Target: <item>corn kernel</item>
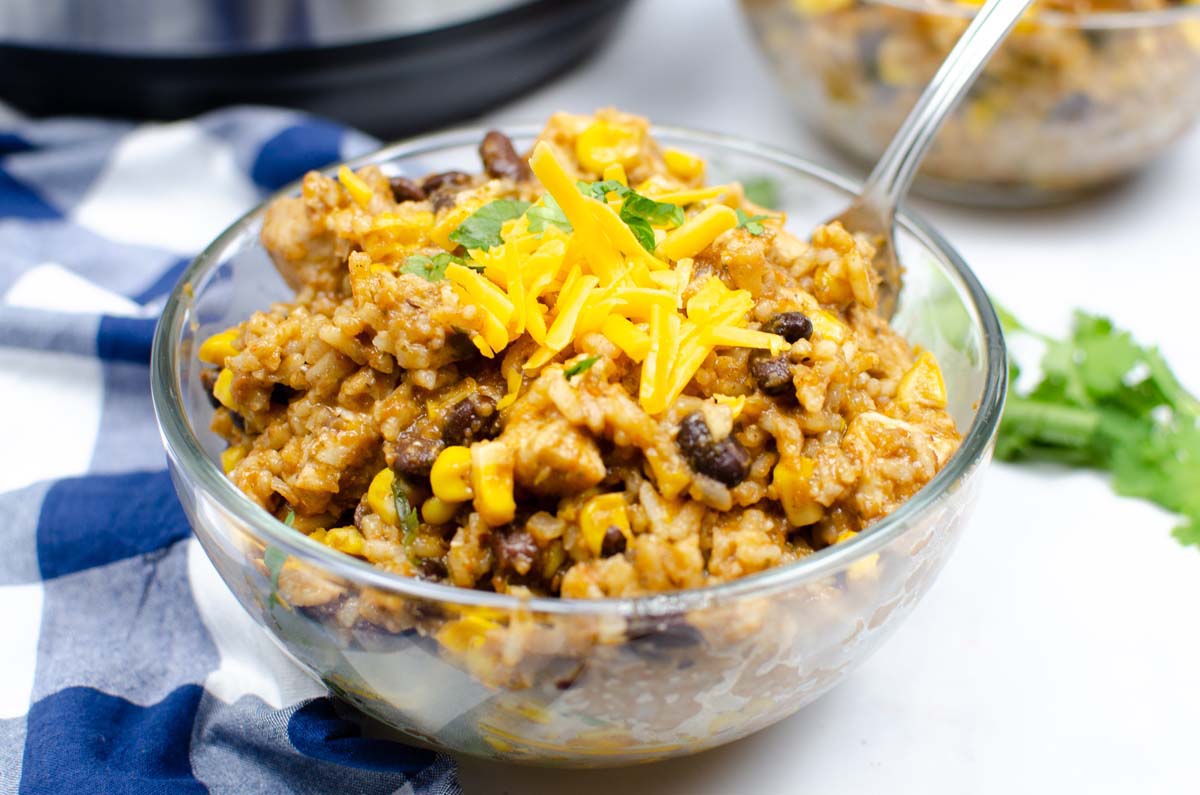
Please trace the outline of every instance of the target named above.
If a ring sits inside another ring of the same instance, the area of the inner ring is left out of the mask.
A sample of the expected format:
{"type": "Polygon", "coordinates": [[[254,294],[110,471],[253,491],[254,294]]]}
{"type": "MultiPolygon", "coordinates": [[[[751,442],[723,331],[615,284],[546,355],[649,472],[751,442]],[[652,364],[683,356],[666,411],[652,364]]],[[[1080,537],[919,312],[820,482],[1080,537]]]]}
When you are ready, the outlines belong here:
{"type": "Polygon", "coordinates": [[[480,647],[484,643],[487,633],[498,626],[496,622],[477,616],[466,616],[460,619],[446,623],[436,634],[436,638],[441,645],[450,651],[460,654],[480,647]]]}
{"type": "Polygon", "coordinates": [[[641,131],[634,127],[601,121],[597,121],[588,126],[576,139],[575,152],[580,163],[591,172],[602,174],[609,165],[616,163],[627,169],[634,165],[637,161],[641,145],[641,131]]]}
{"type": "Polygon", "coordinates": [[[487,524],[497,526],[508,523],[514,518],[516,509],[513,493],[514,487],[513,469],[514,465],[512,452],[504,442],[491,441],[474,444],[470,449],[470,477],[475,509],[487,524]]]}
{"type": "Polygon", "coordinates": [[[705,163],[703,159],[691,153],[676,149],[666,149],[663,153],[663,158],[668,171],[674,176],[682,180],[692,180],[702,176],[705,168],[705,163]]]}
{"type": "Polygon", "coordinates": [[[421,511],[423,519],[427,524],[434,525],[446,524],[454,518],[458,506],[434,496],[429,498],[422,504],[421,511]]]}
{"type": "Polygon", "coordinates": [[[328,546],[349,555],[361,556],[364,546],[364,540],[357,528],[350,526],[327,529],[323,542],[328,546]]]}
{"type": "Polygon", "coordinates": [[[367,491],[367,500],[368,504],[374,512],[390,525],[397,526],[399,519],[395,505],[395,498],[393,490],[395,479],[395,473],[389,468],[385,467],[379,471],[373,479],[367,491]]]}
{"type": "Polygon", "coordinates": [[[821,519],[824,514],[824,508],[807,494],[806,483],[812,475],[814,464],[811,459],[801,458],[797,466],[781,463],[776,466],[773,473],[773,483],[777,498],[782,505],[789,521],[794,527],[801,527],[813,524],[821,519]]]}
{"type": "Polygon", "coordinates": [[[342,165],[337,172],[338,180],[346,190],[355,203],[365,210],[369,204],[373,194],[369,185],[346,165],[342,165]]]}
{"type": "Polygon", "coordinates": [[[713,397],[717,404],[726,406],[730,409],[733,419],[737,419],[740,415],[744,408],[746,400],[745,395],[732,396],[719,393],[715,393],[713,397]]]}
{"type": "Polygon", "coordinates": [[[856,531],[846,529],[840,532],[835,539],[835,543],[841,543],[849,540],[853,538],[857,535],[856,531]]]}
{"type": "Polygon", "coordinates": [[[852,5],[853,0],[792,0],[792,5],[795,10],[803,15],[818,15],[828,13],[846,8],[852,5]]]}
{"type": "Polygon", "coordinates": [[[223,367],[227,357],[235,355],[239,352],[233,344],[239,335],[238,329],[232,328],[225,331],[212,335],[203,342],[198,351],[198,357],[202,362],[223,367]]]}
{"type": "Polygon", "coordinates": [[[627,543],[632,541],[632,534],[628,517],[625,496],[619,493],[600,494],[590,499],[585,505],[580,514],[580,529],[586,544],[593,555],[600,557],[605,536],[610,527],[617,527],[626,538],[627,543]]]}
{"type": "Polygon", "coordinates": [[[309,533],[308,537],[313,540],[324,544],[327,536],[327,530],[323,528],[319,528],[309,533]]]}
{"type": "Polygon", "coordinates": [[[623,166],[619,163],[612,163],[605,168],[602,175],[603,181],[616,181],[623,185],[628,185],[627,175],[623,166]]]}
{"type": "Polygon", "coordinates": [[[809,315],[811,320],[814,330],[819,337],[832,340],[837,343],[845,341],[849,334],[847,326],[826,310],[819,310],[809,315]]]}
{"type": "Polygon", "coordinates": [[[223,470],[228,475],[246,455],[248,451],[244,445],[236,445],[228,448],[221,453],[220,459],[223,470]]]}
{"type": "Polygon", "coordinates": [[[717,236],[737,226],[738,222],[736,212],[730,207],[723,205],[714,205],[707,208],[668,234],[658,247],[658,253],[662,256],[675,261],[685,258],[694,257],[707,247],[717,236]]]}
{"type": "Polygon", "coordinates": [[[232,389],[233,372],[229,368],[224,368],[220,373],[213,387],[213,395],[222,405],[231,410],[236,411],[236,405],[233,398],[232,389]]]}
{"type": "Polygon", "coordinates": [[[897,387],[897,401],[903,406],[921,406],[937,409],[945,408],[947,404],[947,396],[943,377],[935,357],[930,351],[924,351],[917,358],[913,366],[900,380],[897,387]]]}
{"type": "Polygon", "coordinates": [[[848,581],[853,582],[862,582],[875,579],[878,575],[879,562],[880,558],[879,553],[872,553],[850,564],[846,570],[846,576],[848,581]]]}
{"type": "Polygon", "coordinates": [[[470,500],[473,495],[471,484],[471,451],[465,446],[449,446],[442,451],[433,464],[430,476],[431,486],[435,496],[448,503],[460,503],[470,500]]]}

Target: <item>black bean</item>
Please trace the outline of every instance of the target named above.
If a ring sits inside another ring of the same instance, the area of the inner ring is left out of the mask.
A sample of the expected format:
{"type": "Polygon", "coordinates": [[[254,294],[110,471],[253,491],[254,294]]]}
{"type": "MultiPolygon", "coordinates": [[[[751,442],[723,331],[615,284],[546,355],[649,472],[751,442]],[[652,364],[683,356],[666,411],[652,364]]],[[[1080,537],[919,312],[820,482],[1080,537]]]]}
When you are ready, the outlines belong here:
{"type": "Polygon", "coordinates": [[[445,187],[461,187],[471,183],[473,179],[469,174],[459,171],[448,171],[429,175],[423,179],[420,186],[423,191],[428,194],[445,187]]]}
{"type": "Polygon", "coordinates": [[[732,487],[743,481],[749,472],[750,454],[731,436],[718,442],[714,440],[701,412],[697,411],[686,416],[681,423],[676,441],[694,471],[732,487]]]}
{"type": "Polygon", "coordinates": [[[1048,117],[1050,122],[1071,123],[1077,123],[1083,121],[1094,108],[1094,103],[1088,95],[1081,92],[1072,92],[1056,104],[1049,112],[1048,117]]]}
{"type": "Polygon", "coordinates": [[[441,440],[410,432],[401,432],[395,441],[388,446],[393,468],[403,474],[415,477],[428,477],[434,461],[445,446],[441,440]]]}
{"type": "Polygon", "coordinates": [[[456,403],[446,411],[443,428],[443,440],[448,445],[462,445],[494,436],[497,430],[498,414],[496,410],[496,403],[490,396],[474,394],[456,403]]]}
{"type": "Polygon", "coordinates": [[[683,453],[690,458],[699,454],[706,448],[714,444],[711,432],[701,412],[697,411],[686,415],[681,422],[676,439],[678,445],[683,453]]]}
{"type": "Polygon", "coordinates": [[[609,526],[606,531],[602,541],[601,552],[601,556],[606,557],[622,553],[626,550],[627,544],[627,540],[625,534],[617,526],[609,526]]]}
{"type": "Polygon", "coordinates": [[[391,177],[389,182],[393,196],[395,201],[399,203],[422,200],[426,198],[426,193],[424,189],[414,181],[402,176],[391,177]]]}
{"type": "Polygon", "coordinates": [[[493,130],[487,133],[480,146],[479,153],[486,172],[492,178],[521,181],[529,178],[529,168],[516,152],[511,140],[501,132],[493,130]]]}
{"type": "Polygon", "coordinates": [[[289,403],[294,396],[298,394],[297,390],[285,384],[279,383],[275,383],[272,387],[270,401],[273,403],[285,405],[289,403]]]}
{"type": "Polygon", "coordinates": [[[420,567],[421,575],[423,579],[438,580],[444,579],[448,573],[446,566],[442,561],[434,558],[427,558],[422,560],[420,567]]]}
{"type": "Polygon", "coordinates": [[[771,396],[779,396],[792,391],[793,385],[792,376],[788,360],[785,356],[770,357],[762,356],[756,356],[750,360],[750,370],[760,390],[765,394],[771,396]]]}
{"type": "Polygon", "coordinates": [[[775,314],[762,327],[763,331],[781,336],[790,343],[803,339],[809,339],[813,332],[813,327],[810,319],[803,312],[793,311],[775,314]]]}

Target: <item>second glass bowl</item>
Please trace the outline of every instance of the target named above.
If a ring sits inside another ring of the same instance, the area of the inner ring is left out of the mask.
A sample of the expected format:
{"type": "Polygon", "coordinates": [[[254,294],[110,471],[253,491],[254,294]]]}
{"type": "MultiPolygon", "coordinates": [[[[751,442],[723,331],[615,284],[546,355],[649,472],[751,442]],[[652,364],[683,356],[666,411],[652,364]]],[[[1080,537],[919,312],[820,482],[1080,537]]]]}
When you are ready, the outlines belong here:
{"type": "MultiPolygon", "coordinates": [[[[961,106],[948,120],[923,164],[915,188],[924,194],[969,203],[1021,205],[1059,201],[1127,174],[1154,157],[1191,126],[1200,112],[1200,5],[1174,5],[1161,10],[1109,12],[1080,15],[1035,11],[1020,22],[989,64],[961,106]]],[[[978,5],[940,0],[743,0],[744,11],[776,72],[782,89],[805,119],[833,143],[867,164],[876,160],[973,15],[978,5]]]]}

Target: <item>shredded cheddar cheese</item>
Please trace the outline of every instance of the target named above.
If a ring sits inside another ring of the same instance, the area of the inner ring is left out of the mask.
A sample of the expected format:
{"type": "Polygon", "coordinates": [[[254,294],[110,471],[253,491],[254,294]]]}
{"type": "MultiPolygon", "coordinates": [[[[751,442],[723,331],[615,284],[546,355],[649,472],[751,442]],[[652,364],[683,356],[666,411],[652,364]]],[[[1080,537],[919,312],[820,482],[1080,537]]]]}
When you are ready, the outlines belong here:
{"type": "MultiPolygon", "coordinates": [[[[584,335],[599,333],[642,367],[638,400],[649,413],[663,413],[682,393],[713,350],[720,347],[748,347],[780,353],[788,347],[783,337],[747,328],[753,298],[746,290],[731,290],[714,275],[695,285],[693,257],[738,223],[735,210],[716,201],[680,223],[678,219],[653,223],[653,247],[643,229],[640,240],[622,213],[624,199],[617,190],[598,200],[579,188],[550,145],[539,142],[528,163],[548,195],[534,205],[544,213],[555,203],[568,224],[540,222],[538,232],[531,230],[528,214],[507,220],[500,228],[500,245],[467,251],[467,258],[445,265],[445,277],[461,301],[474,309],[470,340],[485,357],[494,358],[525,334],[539,346],[522,362],[508,355],[503,366],[507,390],[500,407],[511,405],[520,393],[525,378],[564,354],[584,335]]],[[[389,234],[398,245],[414,242],[414,228],[424,226],[427,239],[451,252],[456,248],[449,236],[470,214],[498,196],[493,182],[472,194],[465,203],[435,224],[429,213],[381,213],[372,220],[372,231],[389,234]]],[[[681,191],[650,184],[646,197],[683,207],[739,193],[736,184],[681,191]]],[[[355,203],[365,210],[372,194],[364,179],[344,168],[338,178],[355,203]]],[[[603,162],[603,179],[626,186],[628,182],[623,161],[597,149],[593,154],[603,162]]],[[[679,161],[678,166],[699,175],[704,164],[679,161]]]]}

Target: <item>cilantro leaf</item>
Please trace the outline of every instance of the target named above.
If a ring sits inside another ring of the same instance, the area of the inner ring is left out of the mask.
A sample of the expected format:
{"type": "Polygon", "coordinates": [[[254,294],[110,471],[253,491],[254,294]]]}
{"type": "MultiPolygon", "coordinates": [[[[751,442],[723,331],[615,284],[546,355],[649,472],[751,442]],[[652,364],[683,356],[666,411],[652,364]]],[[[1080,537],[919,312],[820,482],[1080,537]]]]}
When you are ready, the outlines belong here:
{"type": "Polygon", "coordinates": [[[646,220],[652,225],[665,226],[678,226],[683,224],[685,220],[683,208],[674,204],[656,201],[627,188],[620,213],[623,220],[633,216],[646,220]]]}
{"type": "Polygon", "coordinates": [[[755,204],[770,209],[779,209],[780,200],[778,183],[772,178],[765,176],[758,176],[745,179],[742,183],[745,198],[755,204]]]}
{"type": "Polygon", "coordinates": [[[468,249],[481,249],[486,250],[502,244],[501,231],[503,224],[524,214],[530,205],[527,201],[509,199],[496,199],[481,207],[466,219],[449,235],[450,239],[468,249]]]}
{"type": "Polygon", "coordinates": [[[650,252],[655,251],[656,245],[653,226],[678,226],[684,223],[685,217],[682,207],[664,202],[659,202],[643,195],[615,180],[607,180],[593,183],[582,182],[577,183],[579,189],[584,195],[599,201],[605,201],[608,193],[616,193],[622,202],[619,217],[628,226],[644,249],[650,252]]]}
{"type": "Polygon", "coordinates": [[[1128,332],[1116,328],[1107,318],[1076,312],[1070,337],[1058,341],[1030,331],[1008,312],[1002,317],[1007,334],[1027,333],[1036,336],[1046,344],[1041,363],[1041,379],[1029,392],[1011,395],[1006,406],[996,451],[999,458],[1010,460],[1038,460],[1109,471],[1116,493],[1148,500],[1183,517],[1173,536],[1182,544],[1200,547],[1200,424],[1200,403],[1182,387],[1157,349],[1139,346],[1128,332]]]}
{"type": "Polygon", "coordinates": [[[572,232],[572,226],[555,199],[548,193],[543,196],[541,203],[535,204],[528,209],[526,214],[529,219],[529,230],[536,233],[542,233],[548,224],[555,226],[567,233],[572,232]]]}
{"type": "Polygon", "coordinates": [[[620,182],[615,180],[605,180],[591,183],[581,181],[577,182],[577,186],[584,195],[600,201],[605,201],[608,193],[616,192],[622,199],[630,190],[627,186],[620,182]]]}
{"type": "Polygon", "coordinates": [[[393,480],[392,489],[394,502],[397,515],[400,519],[401,526],[405,529],[405,541],[410,542],[419,525],[419,518],[416,510],[410,503],[407,495],[406,486],[402,478],[397,477],[393,480]]]}
{"type": "Polygon", "coordinates": [[[641,217],[633,216],[627,217],[622,211],[621,218],[630,229],[642,247],[649,252],[653,252],[656,247],[656,241],[653,228],[647,220],[641,217]]]}
{"type": "Polygon", "coordinates": [[[591,355],[583,358],[567,366],[564,370],[564,376],[569,379],[588,370],[599,360],[599,356],[591,355]]]}
{"type": "Polygon", "coordinates": [[[416,275],[432,282],[444,280],[447,264],[454,263],[475,267],[473,263],[466,262],[463,258],[444,252],[431,257],[423,255],[410,255],[399,269],[399,273],[416,275]]]}
{"type": "Polygon", "coordinates": [[[761,222],[769,217],[765,215],[749,215],[739,208],[736,211],[738,222],[738,228],[745,228],[751,235],[758,236],[764,232],[764,228],[761,222]]]}

